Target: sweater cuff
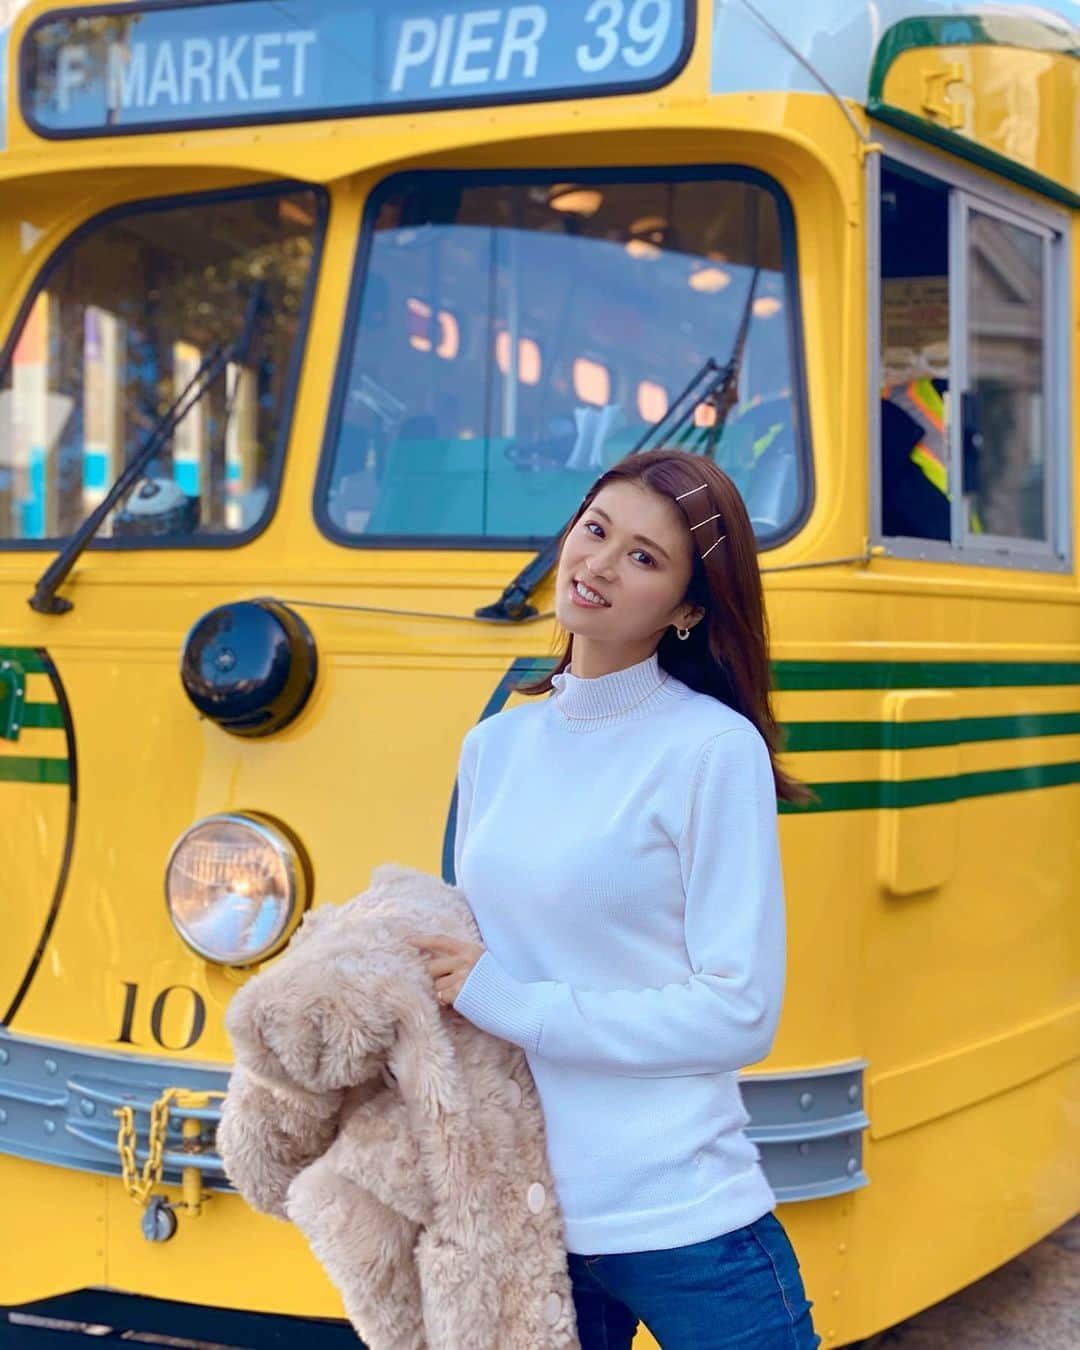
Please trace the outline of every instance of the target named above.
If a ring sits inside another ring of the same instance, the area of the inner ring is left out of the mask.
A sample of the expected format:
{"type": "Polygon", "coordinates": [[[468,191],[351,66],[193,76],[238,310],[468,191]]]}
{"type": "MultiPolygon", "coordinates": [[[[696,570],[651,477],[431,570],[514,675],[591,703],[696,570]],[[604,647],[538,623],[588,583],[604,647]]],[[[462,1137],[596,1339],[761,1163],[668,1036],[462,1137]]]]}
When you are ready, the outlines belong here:
{"type": "Polygon", "coordinates": [[[539,1041],[545,1007],[556,987],[553,981],[523,982],[511,977],[486,948],[470,972],[452,1006],[475,1025],[534,1054],[539,1041]]]}

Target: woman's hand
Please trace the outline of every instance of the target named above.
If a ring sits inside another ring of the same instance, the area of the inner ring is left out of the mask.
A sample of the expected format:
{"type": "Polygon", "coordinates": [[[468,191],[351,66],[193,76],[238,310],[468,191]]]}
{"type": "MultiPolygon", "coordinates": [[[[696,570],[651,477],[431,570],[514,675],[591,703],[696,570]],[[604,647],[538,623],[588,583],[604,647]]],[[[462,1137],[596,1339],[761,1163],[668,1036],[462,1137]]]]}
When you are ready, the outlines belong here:
{"type": "Polygon", "coordinates": [[[428,960],[428,969],[433,978],[437,1000],[451,1011],[455,1011],[450,1007],[460,992],[469,974],[486,949],[481,945],[455,939],[443,934],[412,933],[405,936],[406,940],[419,949],[434,953],[428,960]]]}

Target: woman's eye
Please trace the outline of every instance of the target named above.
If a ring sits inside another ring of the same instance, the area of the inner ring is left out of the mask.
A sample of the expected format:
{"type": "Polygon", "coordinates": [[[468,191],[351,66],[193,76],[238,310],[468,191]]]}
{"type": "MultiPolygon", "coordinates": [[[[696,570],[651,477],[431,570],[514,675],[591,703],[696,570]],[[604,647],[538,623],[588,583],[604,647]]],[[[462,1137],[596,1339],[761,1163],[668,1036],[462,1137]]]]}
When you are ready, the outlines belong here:
{"type": "MultiPolygon", "coordinates": [[[[593,521],[585,521],[584,526],[591,534],[593,525],[600,531],[601,537],[603,533],[603,529],[599,522],[593,521]]],[[[650,565],[655,565],[655,560],[644,550],[634,550],[635,553],[642,554],[645,559],[647,559],[650,565]]]]}

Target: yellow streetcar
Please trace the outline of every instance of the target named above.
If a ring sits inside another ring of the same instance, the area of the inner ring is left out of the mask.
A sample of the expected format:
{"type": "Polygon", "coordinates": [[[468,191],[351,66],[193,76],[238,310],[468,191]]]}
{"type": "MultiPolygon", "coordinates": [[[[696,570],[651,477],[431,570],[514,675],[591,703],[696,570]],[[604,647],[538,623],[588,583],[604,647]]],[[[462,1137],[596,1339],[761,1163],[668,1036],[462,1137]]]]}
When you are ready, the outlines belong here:
{"type": "Polygon", "coordinates": [[[306,905],[346,900],[388,858],[452,876],[455,759],[468,726],[522,697],[514,686],[554,664],[550,544],[600,471],[631,450],[669,442],[714,458],[740,485],[760,540],[787,766],[816,793],[781,819],[789,914],[788,991],[773,1053],[741,1076],[753,1137],[799,1256],[824,1344],[849,1345],[952,1293],[1032,1244],[1077,1210],[1080,595],[1076,571],[1080,156],[1078,6],[926,0],[715,0],[303,0],[176,0],[60,6],[7,4],[0,218],[0,1303],[5,1310],[248,1346],[279,1344],[291,1317],[311,1344],[356,1343],[333,1288],[295,1230],[250,1211],[223,1178],[213,1128],[230,1061],[222,1013],[246,978],[285,946],[306,905]]]}

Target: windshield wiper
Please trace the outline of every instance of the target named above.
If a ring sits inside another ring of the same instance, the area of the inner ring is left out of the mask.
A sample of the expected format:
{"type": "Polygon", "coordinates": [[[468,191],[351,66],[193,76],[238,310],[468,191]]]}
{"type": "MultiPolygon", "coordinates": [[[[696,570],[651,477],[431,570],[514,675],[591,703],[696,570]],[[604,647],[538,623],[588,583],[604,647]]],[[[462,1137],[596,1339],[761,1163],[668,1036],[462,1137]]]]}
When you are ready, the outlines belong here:
{"type": "Polygon", "coordinates": [[[254,288],[249,299],[242,329],[236,340],[227,346],[217,343],[210,349],[189,381],[170,407],[152,427],[144,443],[114,481],[104,498],[85,519],[40,577],[28,602],[31,608],[42,614],[66,613],[73,608],[73,601],[54,593],[66,578],[80,555],[115,505],[128,491],[160,448],[169,440],[188,413],[200,402],[214,382],[231,361],[241,365],[247,360],[253,340],[256,323],[265,298],[265,285],[261,281],[254,288]]]}
{"type": "MultiPolygon", "coordinates": [[[[627,453],[635,454],[676,436],[690,421],[698,407],[703,404],[714,407],[716,418],[709,430],[705,454],[711,459],[730,410],[737,400],[735,390],[744,352],[755,292],[760,270],[759,265],[754,271],[729,359],[722,367],[711,357],[707,359],[660,419],[648,428],[627,453]],[[666,425],[678,410],[678,416],[670,426],[666,425]],[[679,412],[680,405],[689,399],[689,404],[679,412]]],[[[524,568],[504,590],[497,602],[474,610],[475,617],[498,622],[515,622],[535,617],[539,611],[527,601],[557,561],[562,528],[524,568]]]]}

